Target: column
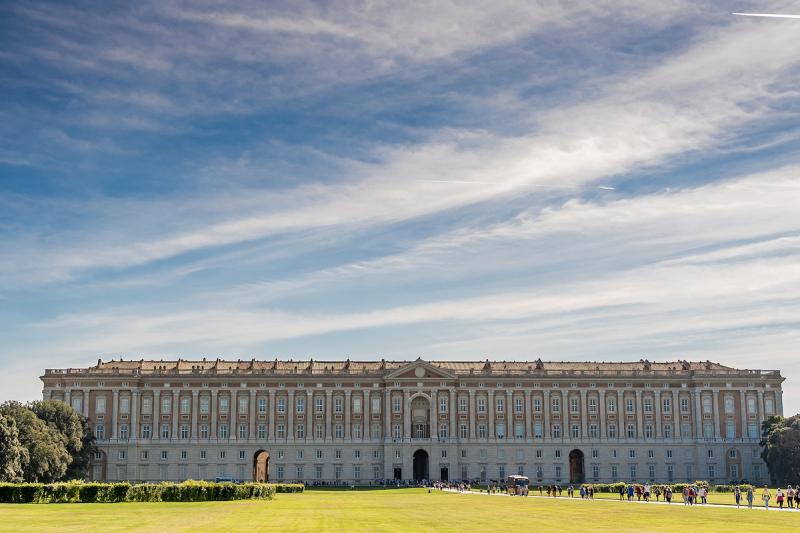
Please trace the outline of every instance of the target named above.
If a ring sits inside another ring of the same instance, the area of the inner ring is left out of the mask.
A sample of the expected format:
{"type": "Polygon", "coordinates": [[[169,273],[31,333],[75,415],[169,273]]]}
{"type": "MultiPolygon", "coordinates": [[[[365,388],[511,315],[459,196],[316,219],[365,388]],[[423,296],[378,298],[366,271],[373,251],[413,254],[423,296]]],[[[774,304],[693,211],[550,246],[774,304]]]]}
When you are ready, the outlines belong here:
{"type": "Polygon", "coordinates": [[[254,441],[257,437],[256,423],[258,418],[257,411],[257,389],[250,389],[249,392],[249,432],[248,434],[249,440],[254,441]]]}
{"type": "Polygon", "coordinates": [[[160,440],[161,409],[161,405],[160,398],[161,390],[154,390],[153,407],[153,418],[152,439],[156,440],[160,440]]]}
{"type": "Polygon", "coordinates": [[[230,427],[229,436],[231,440],[237,440],[238,436],[238,389],[232,389],[230,395],[230,427]]]}
{"type": "Polygon", "coordinates": [[[740,389],[740,406],[741,428],[740,437],[744,439],[748,437],[748,419],[747,410],[746,393],[745,389],[740,389]]]}
{"type": "Polygon", "coordinates": [[[129,436],[133,441],[138,440],[138,420],[139,398],[139,392],[136,390],[131,390],[131,408],[130,429],[129,436]]]}
{"type": "Polygon", "coordinates": [[[695,422],[694,437],[699,440],[703,436],[702,421],[702,416],[701,395],[699,390],[695,389],[692,393],[694,397],[695,403],[695,418],[695,422]]]}
{"type": "Polygon", "coordinates": [[[331,441],[333,437],[332,418],[332,413],[333,407],[332,396],[333,392],[332,389],[327,389],[326,392],[325,415],[326,432],[325,437],[326,441],[331,441]]]}
{"type": "Polygon", "coordinates": [[[550,398],[550,393],[549,389],[544,391],[543,406],[544,422],[543,435],[543,440],[548,441],[551,435],[550,418],[550,411],[551,407],[550,398]]]}
{"type": "Polygon", "coordinates": [[[176,388],[173,392],[173,397],[172,418],[173,422],[172,427],[172,439],[178,439],[179,435],[178,430],[179,432],[180,406],[180,392],[176,388]]]}
{"type": "Polygon", "coordinates": [[[598,428],[599,436],[601,440],[606,440],[607,438],[606,408],[605,389],[599,390],[598,409],[598,428]]]}
{"type": "MultiPolygon", "coordinates": [[[[384,390],[384,399],[381,413],[382,413],[384,432],[383,436],[385,441],[392,437],[391,428],[391,419],[392,415],[391,406],[391,391],[387,386],[384,390]]],[[[386,457],[384,459],[385,464],[389,462],[386,457]]]]}
{"type": "Polygon", "coordinates": [[[639,388],[635,392],[635,405],[637,424],[637,438],[639,439],[643,438],[643,419],[642,392],[639,388]]]}
{"type": "Polygon", "coordinates": [[[271,388],[268,392],[268,403],[267,407],[268,427],[268,439],[274,441],[276,437],[275,432],[275,390],[271,388]]]}
{"type": "Polygon", "coordinates": [[[438,404],[438,391],[434,390],[430,394],[431,398],[430,413],[430,424],[429,435],[431,439],[438,439],[438,411],[439,413],[438,404]]]}
{"type": "Polygon", "coordinates": [[[367,441],[371,440],[371,413],[370,398],[369,400],[370,393],[369,389],[364,389],[363,394],[363,403],[362,407],[363,419],[362,426],[362,440],[367,441]]]}
{"type": "Polygon", "coordinates": [[[512,441],[515,437],[515,431],[514,427],[515,423],[515,413],[513,403],[513,389],[506,389],[506,435],[505,437],[507,441],[512,441]]]}
{"type": "Polygon", "coordinates": [[[449,439],[453,442],[458,436],[456,417],[456,412],[457,408],[456,401],[456,393],[454,388],[451,388],[449,392],[449,402],[448,406],[449,412],[449,439]]]}
{"type": "Polygon", "coordinates": [[[717,439],[721,438],[720,427],[720,420],[719,397],[719,390],[714,388],[713,393],[712,412],[714,419],[714,438],[717,439]]]}
{"type": "Polygon", "coordinates": [[[83,413],[84,417],[88,418],[89,416],[89,404],[90,390],[88,389],[83,389],[83,413]]]}
{"type": "MultiPolygon", "coordinates": [[[[673,439],[676,439],[679,434],[682,419],[680,411],[679,398],[678,389],[672,389],[672,410],[673,432],[673,439]]],[[[683,435],[680,436],[683,438],[683,435]]]]}
{"type": "Polygon", "coordinates": [[[218,389],[211,389],[210,414],[210,437],[213,439],[217,439],[217,420],[218,398],[218,389]]]}
{"type": "Polygon", "coordinates": [[[477,438],[476,431],[476,408],[475,389],[468,389],[469,398],[469,402],[468,406],[469,414],[469,439],[473,440],[477,438]]]}
{"type": "Polygon", "coordinates": [[[352,413],[351,404],[351,399],[352,391],[346,388],[345,393],[344,418],[345,441],[352,441],[351,422],[352,413]]]}
{"type": "Polygon", "coordinates": [[[663,425],[661,413],[661,391],[656,389],[655,393],[654,404],[655,432],[656,438],[660,440],[662,437],[662,425],[663,425]]]}
{"type": "Polygon", "coordinates": [[[581,440],[587,439],[588,435],[588,425],[587,427],[588,416],[587,393],[585,389],[580,389],[580,399],[581,421],[581,440]]]}
{"type": "Polygon", "coordinates": [[[403,393],[404,397],[403,408],[404,425],[403,430],[403,439],[408,440],[411,438],[411,424],[410,401],[410,390],[404,390],[403,393]]]}
{"type": "Polygon", "coordinates": [[[524,407],[523,407],[525,418],[525,435],[527,440],[529,441],[533,438],[532,431],[531,421],[533,414],[532,409],[531,392],[528,388],[524,392],[524,407]]]}
{"type": "Polygon", "coordinates": [[[783,405],[782,400],[783,392],[780,388],[775,391],[776,414],[783,417],[783,405]]]}
{"type": "Polygon", "coordinates": [[[114,389],[112,393],[111,429],[111,439],[117,440],[119,435],[118,434],[118,418],[119,420],[118,408],[119,404],[118,399],[119,393],[118,389],[114,389]]]}
{"type": "Polygon", "coordinates": [[[764,401],[763,393],[763,389],[759,388],[757,391],[757,416],[759,431],[763,422],[765,418],[764,401]]]}
{"type": "Polygon", "coordinates": [[[495,431],[495,411],[496,413],[494,402],[494,389],[488,389],[487,413],[488,419],[488,437],[492,440],[496,438],[495,431]]]}
{"type": "Polygon", "coordinates": [[[199,399],[199,391],[195,388],[192,392],[192,423],[191,436],[193,441],[196,441],[198,437],[198,421],[199,399]]]}
{"type": "Polygon", "coordinates": [[[294,420],[295,416],[294,393],[294,389],[289,389],[286,409],[287,427],[287,431],[286,435],[287,439],[294,440],[294,420]]]}

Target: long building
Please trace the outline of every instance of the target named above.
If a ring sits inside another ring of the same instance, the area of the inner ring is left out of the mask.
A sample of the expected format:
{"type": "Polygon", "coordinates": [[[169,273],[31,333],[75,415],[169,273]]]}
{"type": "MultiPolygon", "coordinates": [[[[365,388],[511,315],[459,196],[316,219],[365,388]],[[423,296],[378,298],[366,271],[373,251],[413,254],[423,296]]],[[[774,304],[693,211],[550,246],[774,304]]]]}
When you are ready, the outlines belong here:
{"type": "Polygon", "coordinates": [[[142,360],[101,361],[89,368],[47,369],[42,377],[44,399],[60,399],[88,417],[99,445],[91,471],[93,479],[143,481],[226,478],[256,480],[368,484],[384,480],[458,479],[487,481],[516,473],[528,476],[533,483],[562,483],[628,481],[674,482],[699,479],[720,483],[737,480],[765,482],[769,474],[759,455],[760,424],[766,417],[782,413],[782,376],[778,370],[739,370],[711,362],[640,362],[445,361],[183,360],[166,361],[142,360]]]}

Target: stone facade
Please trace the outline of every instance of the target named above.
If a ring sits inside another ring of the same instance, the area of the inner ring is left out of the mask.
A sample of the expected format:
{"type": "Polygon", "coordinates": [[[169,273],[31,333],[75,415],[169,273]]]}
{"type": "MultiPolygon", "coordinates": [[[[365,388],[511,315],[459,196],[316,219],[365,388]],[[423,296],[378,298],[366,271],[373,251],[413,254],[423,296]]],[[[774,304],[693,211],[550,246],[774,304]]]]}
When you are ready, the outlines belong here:
{"type": "Polygon", "coordinates": [[[520,472],[536,483],[606,482],[624,480],[665,482],[704,479],[720,483],[732,480],[765,481],[768,473],[759,455],[760,423],[770,414],[783,414],[780,371],[740,370],[710,362],[626,363],[516,361],[512,362],[400,361],[204,361],[102,361],[90,368],[45,370],[43,398],[63,400],[89,418],[100,448],[91,472],[94,479],[143,481],[223,478],[370,484],[383,479],[499,479],[520,472]]]}

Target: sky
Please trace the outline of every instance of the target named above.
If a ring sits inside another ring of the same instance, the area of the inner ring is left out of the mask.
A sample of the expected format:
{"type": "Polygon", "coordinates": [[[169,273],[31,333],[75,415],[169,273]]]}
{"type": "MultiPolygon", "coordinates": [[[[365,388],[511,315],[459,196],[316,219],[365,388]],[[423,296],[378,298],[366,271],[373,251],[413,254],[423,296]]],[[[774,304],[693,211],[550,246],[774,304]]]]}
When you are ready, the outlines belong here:
{"type": "Polygon", "coordinates": [[[36,400],[44,368],[84,367],[113,358],[403,359],[639,361],[711,360],[735,367],[782,370],[786,414],[800,412],[800,52],[800,20],[731,16],[731,12],[800,13],[800,3],[728,1],[464,2],[280,2],[54,2],[10,0],[0,8],[0,399],[36,400]]]}

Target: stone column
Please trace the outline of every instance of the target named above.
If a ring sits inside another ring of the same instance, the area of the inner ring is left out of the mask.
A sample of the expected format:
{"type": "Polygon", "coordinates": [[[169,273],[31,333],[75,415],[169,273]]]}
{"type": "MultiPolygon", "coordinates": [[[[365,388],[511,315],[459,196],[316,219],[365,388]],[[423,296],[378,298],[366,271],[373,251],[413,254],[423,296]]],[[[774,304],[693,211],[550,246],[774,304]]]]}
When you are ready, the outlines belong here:
{"type": "Polygon", "coordinates": [[[748,437],[748,433],[747,429],[748,423],[746,393],[745,389],[740,389],[740,408],[741,426],[740,437],[744,439],[748,437]]]}
{"type": "Polygon", "coordinates": [[[598,432],[600,440],[603,441],[607,440],[606,402],[605,393],[606,392],[603,388],[599,390],[598,407],[598,432]]]}
{"type": "Polygon", "coordinates": [[[192,404],[191,408],[192,412],[192,423],[191,436],[193,441],[196,441],[198,437],[199,403],[199,391],[195,388],[192,392],[192,404]]]}
{"type": "Polygon", "coordinates": [[[161,401],[160,397],[161,391],[157,389],[153,392],[153,418],[152,439],[156,440],[160,440],[161,411],[161,401]]]}
{"type": "Polygon", "coordinates": [[[179,437],[179,419],[181,418],[180,407],[180,392],[177,388],[173,391],[173,395],[172,418],[173,422],[172,427],[172,439],[176,441],[179,437]]]}
{"type": "Polygon", "coordinates": [[[544,390],[543,395],[543,413],[544,417],[543,428],[543,440],[549,441],[551,437],[550,416],[551,405],[550,400],[550,390],[544,390]]]}
{"type": "Polygon", "coordinates": [[[761,425],[765,419],[764,396],[763,389],[759,388],[757,391],[757,417],[759,430],[761,427],[761,425]]]}
{"type": "MultiPolygon", "coordinates": [[[[392,436],[391,429],[392,410],[391,405],[391,391],[387,386],[384,390],[384,399],[382,409],[382,413],[384,432],[383,437],[386,442],[392,436]]],[[[390,459],[384,457],[384,462],[388,464],[390,459]]]]}
{"type": "Polygon", "coordinates": [[[410,390],[404,390],[403,393],[404,397],[403,406],[404,428],[403,426],[403,439],[408,440],[411,438],[411,423],[410,400],[410,390]]]}
{"type": "Polygon", "coordinates": [[[524,391],[524,405],[523,407],[525,419],[525,435],[527,440],[531,441],[533,437],[532,432],[532,427],[531,425],[533,413],[532,408],[531,392],[529,388],[524,391]]]}
{"type": "Polygon", "coordinates": [[[351,401],[352,390],[346,388],[345,393],[344,417],[344,421],[345,441],[352,441],[351,420],[352,416],[351,401]]]}
{"type": "Polygon", "coordinates": [[[703,438],[702,421],[703,420],[701,400],[701,391],[696,389],[691,393],[694,397],[695,401],[695,422],[694,437],[698,440],[703,438]]]}
{"type": "MultiPolygon", "coordinates": [[[[682,418],[680,410],[678,389],[672,389],[672,410],[673,432],[673,439],[676,439],[679,434],[681,423],[682,418]]],[[[680,436],[683,438],[683,435],[680,436]]]]}
{"type": "Polygon", "coordinates": [[[132,440],[136,441],[139,437],[138,432],[138,421],[139,399],[139,392],[136,390],[131,390],[131,406],[130,431],[129,436],[132,440]]]}
{"type": "Polygon", "coordinates": [[[119,415],[118,411],[119,405],[119,390],[115,388],[112,393],[112,399],[111,422],[111,439],[117,440],[119,435],[118,432],[118,423],[119,415]]]}
{"type": "Polygon", "coordinates": [[[588,436],[588,412],[587,393],[585,389],[580,389],[580,401],[581,423],[581,441],[586,440],[588,436]]]}
{"type": "Polygon", "coordinates": [[[287,427],[287,431],[286,436],[288,441],[293,441],[295,437],[294,433],[295,403],[294,394],[294,389],[289,389],[286,409],[287,427]]]}
{"type": "Polygon", "coordinates": [[[488,419],[488,437],[492,440],[496,439],[495,428],[495,421],[496,411],[494,403],[494,389],[488,389],[487,413],[488,419]]]}
{"type": "Polygon", "coordinates": [[[218,394],[218,389],[211,389],[210,408],[210,437],[215,440],[218,438],[217,427],[218,394]]]}
{"type": "Polygon", "coordinates": [[[641,440],[644,436],[643,431],[643,413],[642,392],[639,388],[635,392],[635,405],[637,424],[637,434],[636,438],[641,440]]]}
{"type": "Polygon", "coordinates": [[[477,438],[476,431],[476,397],[475,399],[476,392],[473,388],[468,390],[469,398],[469,402],[468,406],[469,414],[469,439],[473,440],[477,438]]]}
{"type": "Polygon", "coordinates": [[[454,387],[449,390],[449,402],[448,406],[449,420],[449,433],[448,435],[451,442],[457,439],[458,435],[456,416],[457,405],[456,394],[454,387]]]}
{"type": "Polygon", "coordinates": [[[268,392],[268,403],[267,407],[268,429],[268,439],[274,442],[276,438],[275,429],[275,390],[271,388],[268,392]]]}
{"type": "Polygon", "coordinates": [[[662,425],[663,425],[661,413],[662,410],[661,405],[661,393],[660,389],[655,391],[654,404],[655,435],[658,440],[662,439],[662,425]]]}
{"type": "Polygon", "coordinates": [[[236,441],[238,438],[238,389],[232,389],[230,393],[230,406],[229,410],[230,420],[230,430],[229,435],[230,439],[236,441]]]}
{"type": "Polygon", "coordinates": [[[331,389],[327,389],[326,392],[325,417],[326,432],[325,436],[325,440],[331,441],[333,437],[332,418],[333,403],[332,398],[333,392],[331,389]]]}
{"type": "Polygon", "coordinates": [[[720,425],[720,415],[721,415],[719,407],[719,390],[714,388],[712,395],[713,395],[712,408],[712,413],[714,421],[714,438],[717,439],[721,438],[720,425]]]}
{"type": "Polygon", "coordinates": [[[71,407],[72,407],[71,400],[71,389],[66,389],[64,399],[65,397],[65,403],[71,407]]]}
{"type": "Polygon", "coordinates": [[[776,414],[783,417],[783,404],[782,400],[783,392],[781,388],[775,390],[775,396],[776,414]]]}
{"type": "Polygon", "coordinates": [[[430,414],[429,426],[430,424],[429,433],[431,439],[438,439],[438,421],[439,417],[438,400],[438,391],[432,390],[430,394],[431,396],[430,409],[429,416],[430,414]]]}
{"type": "Polygon", "coordinates": [[[90,394],[90,390],[88,389],[83,389],[83,413],[84,417],[88,418],[89,416],[89,408],[90,394]]]}
{"type": "Polygon", "coordinates": [[[364,389],[363,393],[362,418],[362,441],[371,441],[371,418],[370,393],[369,389],[364,389]]]}
{"type": "Polygon", "coordinates": [[[249,431],[248,438],[251,442],[257,439],[257,420],[258,416],[257,411],[257,389],[249,389],[249,411],[248,415],[249,425],[249,431]]]}

